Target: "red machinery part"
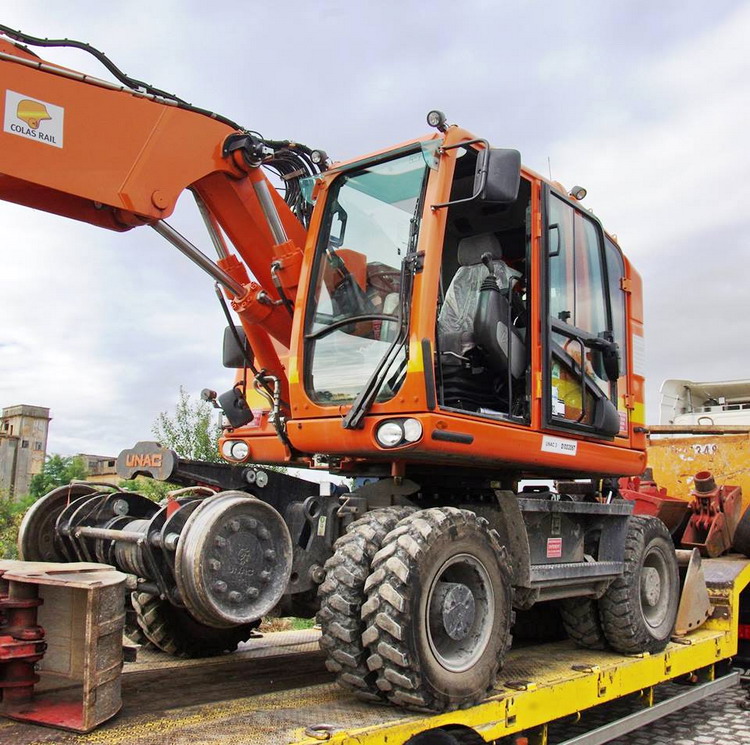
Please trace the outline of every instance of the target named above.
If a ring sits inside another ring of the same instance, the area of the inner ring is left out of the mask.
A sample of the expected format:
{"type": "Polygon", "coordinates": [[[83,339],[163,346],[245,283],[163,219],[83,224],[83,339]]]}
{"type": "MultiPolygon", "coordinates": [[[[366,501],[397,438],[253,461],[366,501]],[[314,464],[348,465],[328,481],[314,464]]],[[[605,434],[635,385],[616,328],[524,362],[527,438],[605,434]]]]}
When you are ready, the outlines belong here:
{"type": "Polygon", "coordinates": [[[638,477],[620,478],[619,486],[621,494],[624,498],[635,502],[634,514],[654,516],[662,520],[672,534],[677,530],[689,508],[689,503],[684,500],[668,496],[665,488],[658,486],[654,481],[638,477]]]}
{"type": "Polygon", "coordinates": [[[691,513],[688,523],[681,537],[680,546],[684,548],[698,548],[703,556],[716,557],[732,549],[746,553],[742,547],[733,546],[738,526],[743,525],[742,510],[742,492],[739,486],[717,485],[713,476],[708,470],[696,473],[690,501],[667,496],[666,489],[660,487],[653,481],[636,477],[619,479],[620,492],[624,498],[636,502],[634,513],[657,516],[665,523],[674,537],[687,512],[691,513]]]}
{"type": "Polygon", "coordinates": [[[38,597],[38,586],[16,582],[5,582],[0,577],[0,608],[3,612],[0,628],[0,696],[4,706],[15,706],[32,701],[34,685],[40,680],[34,669],[36,663],[42,658],[46,647],[43,628],[37,624],[37,608],[44,602],[38,597]]]}
{"type": "Polygon", "coordinates": [[[740,487],[727,485],[718,486],[709,470],[696,473],[694,480],[695,487],[691,493],[692,497],[690,504],[692,515],[683,535],[682,546],[698,548],[704,556],[716,557],[730,550],[742,510],[742,493],[740,487]]]}

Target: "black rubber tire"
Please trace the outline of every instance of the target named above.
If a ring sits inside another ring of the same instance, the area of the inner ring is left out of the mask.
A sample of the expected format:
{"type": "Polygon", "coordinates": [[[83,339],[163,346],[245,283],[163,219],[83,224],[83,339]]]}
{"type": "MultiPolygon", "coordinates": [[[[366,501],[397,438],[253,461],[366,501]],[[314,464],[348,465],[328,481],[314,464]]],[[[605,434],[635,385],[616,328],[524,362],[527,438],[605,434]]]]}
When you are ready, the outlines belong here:
{"type": "Polygon", "coordinates": [[[612,649],[625,654],[654,653],[663,650],[668,643],[673,630],[678,608],[680,592],[679,571],[673,543],[669,531],[663,522],[657,518],[644,516],[630,516],[628,523],[625,551],[625,569],[623,575],[614,580],[599,601],[599,611],[605,637],[612,649]],[[648,608],[644,611],[641,582],[645,565],[658,570],[660,575],[660,586],[656,610],[648,608]],[[652,619],[647,618],[650,613],[655,614],[652,619]]]}
{"type": "Polygon", "coordinates": [[[559,606],[562,623],[569,638],[578,646],[586,649],[597,650],[603,650],[607,648],[607,640],[603,630],[597,601],[591,598],[583,597],[561,599],[559,606]]]}
{"type": "Polygon", "coordinates": [[[377,685],[392,704],[422,710],[440,711],[468,707],[483,700],[492,689],[511,641],[510,628],[513,622],[511,572],[506,550],[500,544],[497,532],[490,529],[488,522],[471,511],[445,507],[420,511],[403,520],[384,540],[382,549],[375,555],[365,588],[368,597],[361,614],[367,626],[363,639],[370,652],[367,662],[369,669],[377,673],[377,685]],[[480,630],[481,614],[474,616],[469,634],[481,633],[484,638],[473,649],[468,645],[455,645],[460,653],[468,648],[470,656],[463,669],[449,670],[434,647],[445,642],[447,636],[432,635],[436,628],[429,618],[428,602],[440,576],[452,582],[443,571],[451,571],[452,564],[470,575],[473,571],[486,595],[485,628],[480,630]]]}
{"type": "Polygon", "coordinates": [[[141,646],[142,649],[147,649],[154,646],[146,636],[138,621],[138,612],[134,606],[132,597],[133,592],[126,598],[124,636],[132,642],[141,646]]]}
{"type": "Polygon", "coordinates": [[[743,515],[738,522],[733,541],[732,549],[750,558],[750,506],[748,506],[743,515]]]}
{"type": "Polygon", "coordinates": [[[325,564],[326,576],[318,591],[320,602],[317,620],[321,627],[320,645],[326,654],[326,668],[336,674],[337,684],[367,700],[386,701],[385,697],[376,686],[377,674],[369,670],[366,663],[368,653],[362,642],[364,627],[361,617],[361,608],[366,598],[364,590],[372,559],[379,549],[385,536],[405,517],[415,511],[413,507],[387,507],[371,511],[349,525],[345,534],[336,541],[333,547],[334,553],[325,564]]]}
{"type": "Polygon", "coordinates": [[[146,638],[159,649],[175,657],[186,658],[198,658],[216,656],[226,652],[234,651],[240,643],[250,638],[260,622],[225,628],[216,628],[199,623],[186,612],[155,596],[145,593],[133,593],[130,598],[137,614],[137,622],[146,638]]]}

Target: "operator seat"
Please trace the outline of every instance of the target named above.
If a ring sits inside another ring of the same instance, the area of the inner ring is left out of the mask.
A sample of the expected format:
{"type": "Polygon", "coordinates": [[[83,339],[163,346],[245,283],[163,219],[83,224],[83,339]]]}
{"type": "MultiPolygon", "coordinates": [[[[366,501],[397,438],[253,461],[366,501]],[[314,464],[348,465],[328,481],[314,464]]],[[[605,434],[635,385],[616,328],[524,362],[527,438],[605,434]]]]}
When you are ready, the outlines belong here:
{"type": "Polygon", "coordinates": [[[513,378],[519,377],[525,369],[526,362],[525,347],[518,345],[518,334],[508,330],[508,294],[513,280],[521,276],[502,260],[503,253],[501,243],[493,233],[486,233],[464,238],[458,244],[458,268],[447,290],[438,319],[438,337],[440,346],[445,400],[447,405],[463,409],[497,408],[496,380],[507,378],[508,338],[511,338],[511,363],[513,378]],[[485,253],[491,256],[490,265],[497,284],[489,283],[490,273],[481,258],[485,253]]]}

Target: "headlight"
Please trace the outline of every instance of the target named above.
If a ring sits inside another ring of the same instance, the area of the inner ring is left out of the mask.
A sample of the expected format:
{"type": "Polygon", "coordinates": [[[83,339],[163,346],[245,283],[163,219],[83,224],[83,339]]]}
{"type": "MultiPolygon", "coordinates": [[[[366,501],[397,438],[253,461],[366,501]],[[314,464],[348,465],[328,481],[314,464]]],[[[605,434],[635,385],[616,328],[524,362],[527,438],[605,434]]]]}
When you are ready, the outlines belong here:
{"type": "Polygon", "coordinates": [[[384,447],[393,447],[399,445],[403,440],[403,430],[401,424],[396,421],[386,421],[379,426],[376,432],[376,440],[384,447]]]}
{"type": "Polygon", "coordinates": [[[423,430],[421,422],[416,419],[410,418],[403,421],[404,439],[408,442],[416,442],[421,438],[423,430]]]}
{"type": "Polygon", "coordinates": [[[239,440],[226,440],[222,446],[222,455],[226,458],[238,461],[243,461],[247,459],[249,455],[249,448],[246,442],[239,440]]]}
{"type": "Polygon", "coordinates": [[[389,448],[396,447],[403,444],[416,442],[421,438],[423,431],[420,421],[416,419],[410,418],[401,420],[387,420],[383,422],[377,427],[375,435],[377,442],[383,447],[389,448]]]}

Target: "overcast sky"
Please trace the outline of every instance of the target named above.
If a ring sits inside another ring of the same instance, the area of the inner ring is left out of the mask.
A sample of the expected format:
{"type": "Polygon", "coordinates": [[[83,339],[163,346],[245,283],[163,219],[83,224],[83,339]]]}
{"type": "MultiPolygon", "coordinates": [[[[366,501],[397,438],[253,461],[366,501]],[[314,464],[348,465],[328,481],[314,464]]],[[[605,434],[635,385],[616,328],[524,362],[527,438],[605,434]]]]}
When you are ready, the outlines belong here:
{"type": "MultiPolygon", "coordinates": [[[[556,179],[588,188],[585,205],[596,212],[643,276],[645,288],[649,423],[657,422],[658,387],[666,377],[706,380],[750,377],[750,284],[747,270],[750,248],[747,222],[750,115],[750,3],[722,1],[598,2],[486,2],[332,1],[244,2],[165,0],[134,2],[4,0],[0,22],[36,36],[84,40],[104,51],[127,73],[225,115],[273,139],[290,138],[324,149],[335,159],[350,158],[424,133],[426,112],[435,107],[496,146],[518,147],[527,165],[556,179]]],[[[49,452],[113,454],[150,434],[157,413],[174,406],[180,384],[196,395],[204,386],[224,391],[231,382],[219,359],[223,321],[210,280],[148,228],[117,234],[0,202],[0,406],[28,403],[52,408],[49,452]]],[[[81,52],[41,50],[44,58],[106,78],[103,68],[81,52]]],[[[211,253],[185,198],[172,222],[211,253]]]]}

